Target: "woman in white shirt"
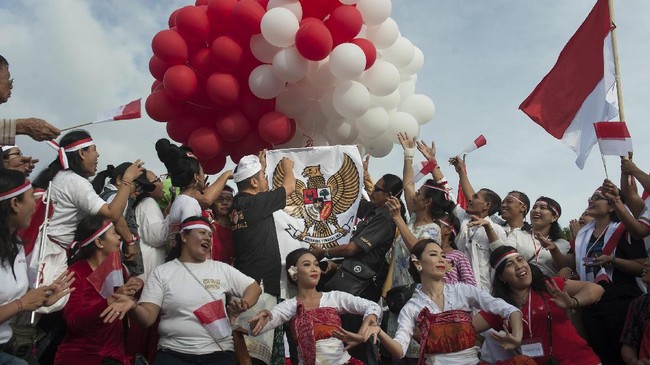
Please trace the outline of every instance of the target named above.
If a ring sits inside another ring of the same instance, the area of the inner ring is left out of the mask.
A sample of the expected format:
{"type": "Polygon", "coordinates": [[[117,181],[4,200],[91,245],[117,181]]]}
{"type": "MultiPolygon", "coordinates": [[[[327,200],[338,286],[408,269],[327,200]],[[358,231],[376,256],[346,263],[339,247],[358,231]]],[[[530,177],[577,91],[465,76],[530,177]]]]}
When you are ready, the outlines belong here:
{"type": "Polygon", "coordinates": [[[378,334],[382,343],[391,354],[399,359],[404,356],[417,325],[421,332],[420,348],[420,363],[455,365],[479,364],[478,348],[475,344],[477,331],[482,332],[488,328],[487,322],[478,317],[472,318],[472,310],[480,309],[497,314],[511,323],[512,333],[508,332],[503,335],[494,334],[495,339],[499,340],[505,349],[513,349],[520,344],[522,336],[522,318],[520,310],[500,299],[494,298],[486,291],[473,286],[461,283],[453,284],[445,284],[444,278],[448,265],[441,247],[434,241],[429,239],[418,242],[411,251],[411,264],[410,271],[415,281],[421,283],[421,287],[400,312],[397,331],[394,340],[383,331],[378,334]]]}
{"type": "Polygon", "coordinates": [[[66,276],[66,271],[51,285],[43,285],[36,289],[28,290],[27,266],[23,248],[16,232],[29,226],[35,205],[34,192],[30,181],[26,179],[24,173],[13,170],[1,170],[0,175],[0,283],[0,347],[0,364],[18,365],[27,364],[24,360],[6,352],[5,346],[12,336],[11,319],[23,311],[32,311],[44,306],[50,306],[71,291],[69,287],[74,281],[73,274],[66,276]]]}
{"type": "Polygon", "coordinates": [[[298,287],[297,297],[286,300],[274,307],[271,311],[263,310],[250,321],[252,335],[257,335],[271,330],[289,321],[300,352],[300,364],[308,365],[321,364],[325,365],[362,364],[359,360],[352,358],[346,351],[344,344],[339,338],[345,338],[350,339],[348,345],[364,342],[370,335],[369,326],[376,325],[381,312],[380,306],[373,302],[341,291],[321,292],[315,290],[321,275],[318,259],[308,249],[300,248],[289,253],[286,258],[287,276],[290,282],[298,287]],[[341,330],[341,323],[340,314],[364,315],[363,323],[357,335],[341,330]]]}
{"type": "Polygon", "coordinates": [[[128,297],[120,294],[114,295],[116,300],[100,315],[108,322],[123,318],[126,312],[145,327],[151,326],[160,314],[159,332],[160,337],[154,365],[180,365],[202,363],[235,364],[234,349],[229,318],[226,314],[225,302],[227,293],[240,299],[233,309],[236,315],[255,304],[261,293],[261,288],[255,281],[227,264],[205,258],[211,247],[212,231],[208,221],[201,217],[190,217],[182,223],[175,248],[170,252],[173,260],[157,267],[148,278],[138,304],[128,297]]]}

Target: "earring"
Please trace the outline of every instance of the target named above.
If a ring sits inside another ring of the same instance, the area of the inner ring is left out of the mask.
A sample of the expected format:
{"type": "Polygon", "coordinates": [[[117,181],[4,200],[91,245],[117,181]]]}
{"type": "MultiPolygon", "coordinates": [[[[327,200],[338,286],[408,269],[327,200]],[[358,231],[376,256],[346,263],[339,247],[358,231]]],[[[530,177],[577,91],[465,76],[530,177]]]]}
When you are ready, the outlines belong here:
{"type": "Polygon", "coordinates": [[[419,273],[420,272],[423,270],[422,266],[418,265],[417,264],[416,269],[419,273]]]}
{"type": "Polygon", "coordinates": [[[104,246],[102,245],[97,246],[101,249],[102,248],[104,248],[104,246]]]}

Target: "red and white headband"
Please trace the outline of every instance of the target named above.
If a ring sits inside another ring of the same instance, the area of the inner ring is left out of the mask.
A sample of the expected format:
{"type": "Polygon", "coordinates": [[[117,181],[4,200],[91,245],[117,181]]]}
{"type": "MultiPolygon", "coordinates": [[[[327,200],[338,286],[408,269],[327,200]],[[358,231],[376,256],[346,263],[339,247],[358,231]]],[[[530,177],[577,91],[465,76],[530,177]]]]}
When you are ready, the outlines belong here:
{"type": "Polygon", "coordinates": [[[493,270],[494,268],[495,270],[503,263],[507,260],[512,257],[518,256],[521,254],[515,250],[511,251],[510,251],[502,255],[493,266],[493,270]]]}
{"type": "Polygon", "coordinates": [[[189,221],[181,225],[181,231],[185,231],[195,229],[206,229],[211,231],[212,227],[207,223],[201,220],[196,220],[194,221],[189,221]]]}
{"type": "Polygon", "coordinates": [[[5,192],[0,193],[0,201],[4,201],[20,195],[32,188],[32,184],[29,180],[25,180],[25,182],[17,187],[5,192]]]}
{"type": "Polygon", "coordinates": [[[60,163],[64,170],[69,169],[69,164],[66,153],[70,152],[74,152],[87,147],[91,146],[95,144],[92,138],[88,137],[71,143],[66,146],[60,146],[57,142],[53,140],[47,141],[47,144],[58,151],[58,155],[60,163]]]}
{"type": "Polygon", "coordinates": [[[439,219],[438,222],[439,222],[445,226],[451,229],[455,236],[456,234],[457,236],[457,232],[456,230],[453,226],[453,225],[448,223],[441,219],[439,219]]]}
{"type": "Polygon", "coordinates": [[[450,197],[449,191],[446,189],[431,185],[425,184],[423,186],[430,189],[437,190],[443,192],[446,200],[451,200],[450,197]]]}
{"type": "Polygon", "coordinates": [[[88,245],[93,242],[109,230],[113,225],[113,223],[109,221],[107,221],[103,226],[92,235],[88,238],[80,242],[74,241],[71,243],[70,248],[71,249],[76,246],[79,246],[79,250],[80,249],[88,245]]]}
{"type": "Polygon", "coordinates": [[[522,200],[518,198],[513,194],[509,194],[505,197],[510,197],[514,199],[514,200],[527,207],[528,205],[522,201],[522,200]]]}
{"type": "Polygon", "coordinates": [[[546,201],[542,200],[538,200],[538,202],[545,203],[548,210],[552,211],[555,215],[555,216],[560,217],[561,214],[560,214],[558,210],[549,203],[546,201]]]}

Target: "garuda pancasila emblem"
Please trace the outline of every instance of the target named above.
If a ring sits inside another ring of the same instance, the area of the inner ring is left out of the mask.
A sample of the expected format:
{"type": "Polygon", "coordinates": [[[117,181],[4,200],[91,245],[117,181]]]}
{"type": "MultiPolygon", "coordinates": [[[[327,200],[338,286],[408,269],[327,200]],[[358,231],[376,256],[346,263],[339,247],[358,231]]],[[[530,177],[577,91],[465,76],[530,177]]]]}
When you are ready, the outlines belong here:
{"type": "MultiPolygon", "coordinates": [[[[327,248],[337,245],[337,240],[347,234],[351,230],[352,217],[342,227],[339,223],[337,216],[349,210],[357,199],[360,189],[359,174],[354,162],[350,156],[344,153],[344,158],[341,168],[326,180],[321,171],[320,165],[314,165],[305,167],[301,175],[307,179],[306,183],[296,178],[296,188],[294,193],[287,198],[285,212],[295,218],[304,220],[304,227],[302,231],[290,225],[285,230],[295,239],[312,244],[317,244],[327,248]]],[[[275,168],[272,181],[274,189],[282,185],[284,173],[280,163],[275,168]]]]}

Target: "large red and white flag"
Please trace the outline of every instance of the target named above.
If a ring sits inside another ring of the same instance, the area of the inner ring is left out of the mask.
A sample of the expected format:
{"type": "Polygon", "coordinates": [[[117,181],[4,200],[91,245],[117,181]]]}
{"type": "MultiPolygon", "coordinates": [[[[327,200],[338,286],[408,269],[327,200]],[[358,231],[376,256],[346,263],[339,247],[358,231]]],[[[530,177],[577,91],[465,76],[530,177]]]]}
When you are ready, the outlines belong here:
{"type": "Polygon", "coordinates": [[[199,321],[213,338],[216,340],[232,335],[232,329],[230,325],[230,322],[226,314],[225,307],[223,300],[219,299],[208,303],[200,307],[193,312],[199,321]]]}
{"type": "Polygon", "coordinates": [[[137,99],[126,104],[118,107],[98,114],[95,123],[99,123],[103,122],[123,120],[136,119],[141,117],[141,99],[137,99]]]}
{"type": "Polygon", "coordinates": [[[576,164],[582,169],[589,153],[596,141],[596,137],[592,123],[611,120],[618,115],[618,107],[615,80],[615,71],[611,37],[611,31],[614,27],[611,22],[607,0],[598,0],[588,16],[561,52],[555,65],[520,106],[519,108],[554,137],[560,139],[577,154],[576,164]]]}
{"type": "Polygon", "coordinates": [[[626,156],[631,152],[633,152],[633,149],[631,137],[625,122],[599,122],[594,124],[595,132],[597,137],[601,154],[605,155],[626,156]]]}
{"type": "Polygon", "coordinates": [[[108,298],[113,294],[114,288],[124,285],[123,267],[121,262],[120,251],[116,250],[103,261],[87,279],[91,284],[103,298],[108,298]]]}

